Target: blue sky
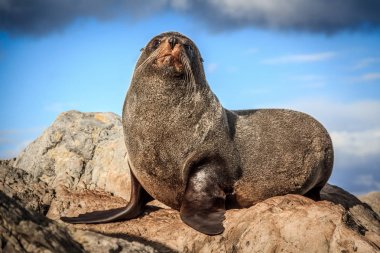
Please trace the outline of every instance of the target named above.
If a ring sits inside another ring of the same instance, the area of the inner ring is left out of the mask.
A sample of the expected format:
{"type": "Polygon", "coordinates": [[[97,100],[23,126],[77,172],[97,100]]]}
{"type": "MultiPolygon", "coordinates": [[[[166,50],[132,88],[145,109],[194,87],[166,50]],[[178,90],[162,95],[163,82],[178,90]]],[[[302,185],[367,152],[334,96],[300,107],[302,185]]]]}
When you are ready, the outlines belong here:
{"type": "Polygon", "coordinates": [[[204,59],[208,82],[224,106],[229,109],[268,108],[288,108],[306,112],[321,121],[331,134],[335,149],[335,166],[330,182],[356,193],[361,193],[380,189],[380,21],[374,13],[379,13],[380,9],[376,2],[369,1],[361,6],[359,1],[347,0],[342,8],[340,0],[335,0],[328,4],[318,6],[312,1],[294,1],[284,8],[281,0],[274,0],[261,4],[257,1],[238,1],[220,0],[217,8],[212,8],[215,1],[205,1],[203,5],[197,1],[180,0],[164,1],[140,1],[140,6],[137,1],[119,0],[120,7],[101,0],[92,1],[80,0],[77,7],[40,0],[31,7],[21,1],[19,5],[7,0],[0,0],[0,137],[0,158],[8,158],[16,155],[47,128],[61,112],[72,109],[88,112],[97,111],[111,111],[120,115],[123,102],[140,49],[155,35],[165,31],[178,31],[190,37],[198,46],[204,59]],[[359,7],[363,16],[355,16],[359,7]],[[338,8],[330,15],[331,9],[338,8]]]}

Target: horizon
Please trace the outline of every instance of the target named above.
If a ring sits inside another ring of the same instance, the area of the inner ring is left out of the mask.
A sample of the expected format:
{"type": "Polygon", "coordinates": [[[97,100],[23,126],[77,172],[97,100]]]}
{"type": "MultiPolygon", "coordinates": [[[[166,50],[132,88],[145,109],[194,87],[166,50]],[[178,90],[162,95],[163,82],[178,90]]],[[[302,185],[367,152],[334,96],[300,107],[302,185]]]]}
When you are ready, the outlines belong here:
{"type": "Polygon", "coordinates": [[[268,1],[266,5],[255,1],[220,1],[216,9],[213,1],[206,1],[203,5],[195,1],[177,0],[157,2],[145,1],[150,8],[135,1],[125,0],[112,4],[102,0],[97,0],[97,5],[85,0],[78,7],[56,2],[52,3],[46,0],[41,0],[32,6],[10,2],[0,3],[0,40],[0,78],[1,90],[0,159],[12,158],[42,133],[60,113],[72,109],[87,112],[113,112],[120,115],[124,99],[140,50],[153,36],[166,31],[177,31],[187,36],[196,43],[204,59],[206,77],[211,88],[225,108],[233,110],[240,109],[281,108],[292,109],[309,114],[323,124],[330,134],[334,143],[335,159],[333,173],[328,182],[356,194],[380,190],[380,16],[380,3],[373,2],[347,1],[341,6],[339,0],[326,4],[292,2],[283,7],[281,0],[268,1]],[[363,15],[356,15],[358,8],[363,15]]]}

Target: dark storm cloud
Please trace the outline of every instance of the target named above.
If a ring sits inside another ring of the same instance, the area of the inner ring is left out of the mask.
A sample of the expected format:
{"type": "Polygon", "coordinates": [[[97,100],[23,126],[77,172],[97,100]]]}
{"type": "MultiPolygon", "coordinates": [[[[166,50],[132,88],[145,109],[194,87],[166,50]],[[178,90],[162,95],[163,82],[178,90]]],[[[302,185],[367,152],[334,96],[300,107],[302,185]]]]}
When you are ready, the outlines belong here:
{"type": "Polygon", "coordinates": [[[111,1],[105,0],[0,0],[0,29],[15,34],[25,34],[38,35],[61,29],[73,21],[78,18],[89,17],[105,20],[124,15],[133,18],[144,15],[162,8],[162,1],[147,0],[143,1],[129,0],[115,0],[111,1]]]}
{"type": "Polygon", "coordinates": [[[202,21],[210,29],[220,31],[228,29],[235,29],[245,27],[256,27],[283,30],[296,30],[327,33],[332,33],[342,30],[359,29],[365,27],[380,27],[380,1],[376,0],[275,0],[268,1],[256,0],[196,0],[192,1],[188,0],[116,0],[112,1],[102,0],[0,0],[0,29],[13,33],[42,34],[62,28],[77,18],[82,17],[93,17],[99,19],[108,19],[117,16],[125,16],[133,18],[156,14],[160,11],[173,10],[185,15],[195,16],[202,21]]]}
{"type": "MultiPolygon", "coordinates": [[[[257,0],[209,0],[204,8],[198,8],[198,14],[202,14],[205,20],[215,28],[221,30],[228,28],[249,27],[253,27],[268,28],[280,30],[297,30],[327,33],[333,33],[342,30],[363,28],[363,26],[369,27],[380,26],[380,1],[374,0],[274,0],[267,1],[257,0]]],[[[197,4],[197,8],[203,5],[197,4]]]]}

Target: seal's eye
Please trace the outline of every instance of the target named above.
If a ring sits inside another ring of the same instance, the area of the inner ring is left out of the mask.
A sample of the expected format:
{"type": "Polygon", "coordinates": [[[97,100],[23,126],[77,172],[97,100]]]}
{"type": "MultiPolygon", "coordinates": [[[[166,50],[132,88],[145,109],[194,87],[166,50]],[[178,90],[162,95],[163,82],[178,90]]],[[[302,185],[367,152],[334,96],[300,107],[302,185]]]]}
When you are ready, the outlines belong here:
{"type": "Polygon", "coordinates": [[[192,46],[188,44],[184,44],[184,47],[187,52],[189,56],[189,57],[193,57],[194,54],[192,46]]]}
{"type": "Polygon", "coordinates": [[[154,49],[157,49],[158,47],[161,43],[161,41],[157,39],[153,41],[152,46],[154,49]]]}

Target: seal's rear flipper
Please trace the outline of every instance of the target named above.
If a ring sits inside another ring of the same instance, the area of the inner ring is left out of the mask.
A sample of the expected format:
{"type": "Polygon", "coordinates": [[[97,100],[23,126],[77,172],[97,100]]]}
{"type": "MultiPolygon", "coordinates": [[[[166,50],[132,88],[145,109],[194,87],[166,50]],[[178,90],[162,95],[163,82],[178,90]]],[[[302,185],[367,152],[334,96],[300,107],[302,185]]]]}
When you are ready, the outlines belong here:
{"type": "Polygon", "coordinates": [[[125,207],[118,208],[107,210],[97,211],[81,214],[79,216],[75,217],[61,217],[60,219],[65,222],[74,224],[77,223],[104,223],[119,220],[125,219],[129,219],[133,218],[134,214],[132,217],[131,215],[125,216],[129,211],[128,205],[125,207]]]}
{"type": "Polygon", "coordinates": [[[100,211],[96,211],[79,215],[78,217],[61,217],[62,221],[70,223],[103,223],[121,220],[126,220],[134,218],[140,215],[144,208],[146,204],[153,199],[144,189],[141,185],[137,180],[131,170],[131,194],[130,201],[127,206],[108,210],[100,211]]]}
{"type": "Polygon", "coordinates": [[[225,192],[220,188],[216,179],[210,171],[209,173],[207,168],[200,168],[199,170],[190,176],[183,201],[181,205],[180,212],[181,219],[188,225],[196,230],[209,235],[214,235],[221,234],[224,230],[223,224],[225,209],[225,192]]]}

